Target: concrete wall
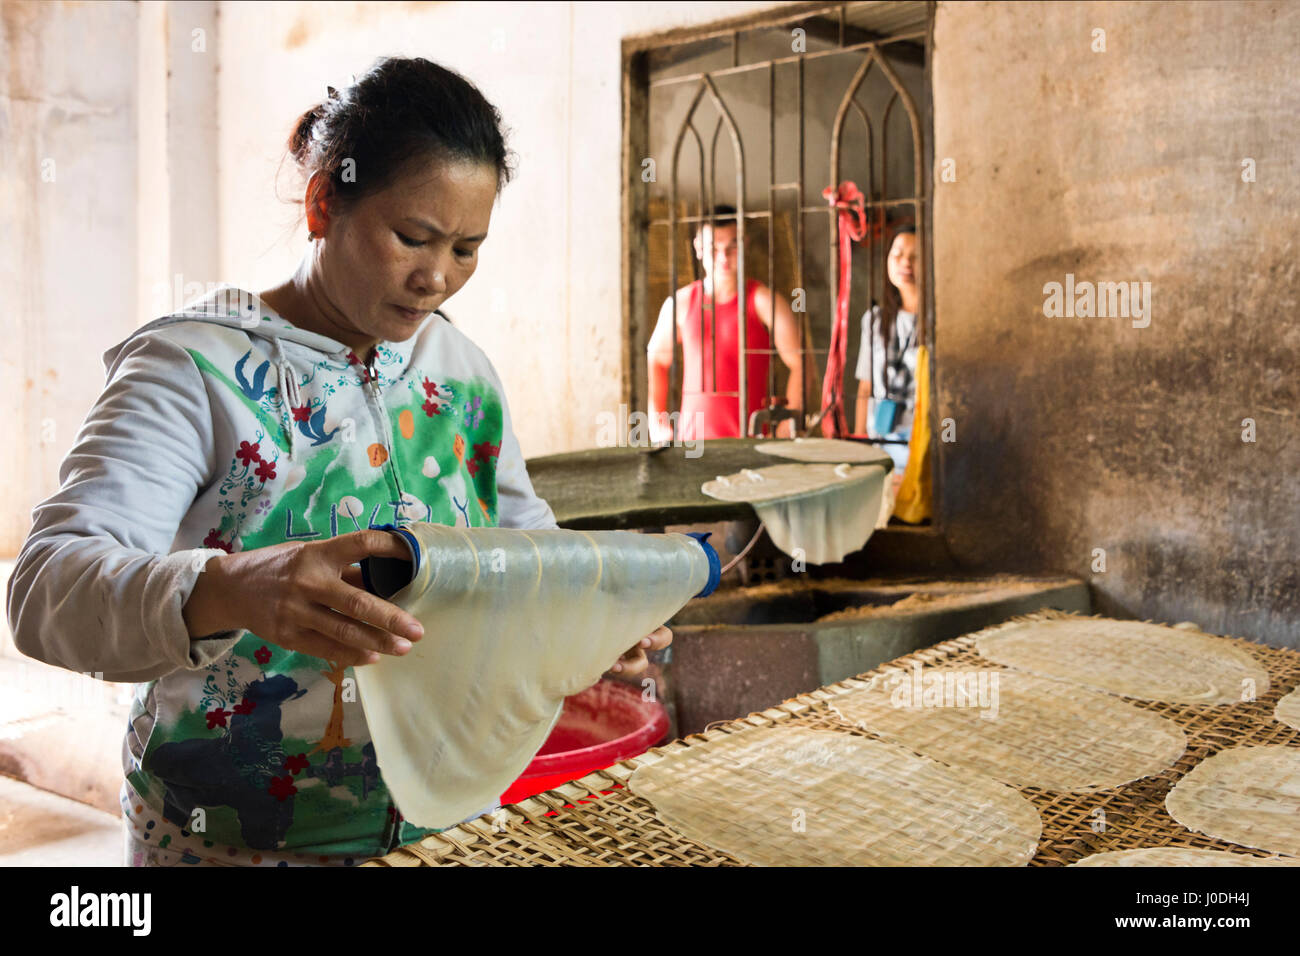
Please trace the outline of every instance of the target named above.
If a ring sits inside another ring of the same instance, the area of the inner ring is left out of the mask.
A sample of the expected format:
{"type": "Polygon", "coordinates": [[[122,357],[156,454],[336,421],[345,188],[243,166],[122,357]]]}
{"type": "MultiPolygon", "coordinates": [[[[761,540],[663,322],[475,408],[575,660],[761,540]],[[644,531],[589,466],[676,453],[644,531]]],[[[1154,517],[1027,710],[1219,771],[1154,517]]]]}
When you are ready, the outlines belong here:
{"type": "Polygon", "coordinates": [[[0,4],[0,163],[7,173],[0,190],[0,285],[6,291],[0,329],[7,346],[0,360],[0,444],[8,456],[0,477],[0,556],[15,556],[29,528],[31,508],[58,487],[57,469],[104,384],[103,351],[172,304],[159,290],[173,287],[176,273],[216,279],[218,238],[214,99],[216,94],[215,3],[53,3],[6,0],[0,4]]]}
{"type": "Polygon", "coordinates": [[[1300,647],[1296,557],[1300,550],[1300,457],[1296,237],[1300,159],[1294,142],[1300,106],[1300,5],[1265,3],[1129,3],[941,4],[936,14],[933,82],[937,170],[946,156],[956,160],[957,181],[935,183],[934,228],[938,411],[954,420],[957,442],[940,446],[942,523],[957,560],[977,568],[1057,570],[1091,577],[1098,611],[1171,621],[1190,619],[1208,629],[1300,647]],[[1071,273],[1080,281],[1148,281],[1153,285],[1150,325],[1139,329],[1127,318],[1046,318],[1043,287],[1071,273]],[[1256,422],[1257,442],[1242,442],[1244,418],[1256,422]],[[1242,182],[1244,159],[1254,159],[1257,182],[1242,182]],[[1094,28],[1105,30],[1106,52],[1092,51],[1094,28]],[[1094,549],[1105,549],[1105,572],[1095,572],[1094,549]]]}
{"type": "Polygon", "coordinates": [[[56,486],[57,468],[88,408],[104,385],[98,352],[86,345],[92,331],[95,346],[132,329],[136,289],[135,269],[137,128],[135,107],[137,10],[129,4],[47,4],[11,1],[0,4],[0,167],[6,172],[0,184],[0,286],[4,291],[0,333],[6,346],[0,359],[0,444],[6,457],[0,472],[0,555],[14,555],[28,529],[31,506],[56,486]],[[112,50],[128,52],[114,59],[112,50]]]}

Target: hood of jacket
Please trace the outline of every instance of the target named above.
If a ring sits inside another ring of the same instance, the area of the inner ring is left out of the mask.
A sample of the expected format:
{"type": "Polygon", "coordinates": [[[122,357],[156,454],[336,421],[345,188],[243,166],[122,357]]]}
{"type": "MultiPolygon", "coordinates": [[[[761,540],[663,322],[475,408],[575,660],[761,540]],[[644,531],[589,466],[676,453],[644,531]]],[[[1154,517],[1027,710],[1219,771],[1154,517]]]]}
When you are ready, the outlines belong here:
{"type": "MultiPolygon", "coordinates": [[[[350,347],[330,337],[297,327],[265,304],[255,294],[230,284],[222,284],[174,312],[155,319],[138,328],[104,352],[102,357],[106,371],[111,370],[121,352],[133,339],[179,323],[195,322],[242,331],[267,343],[272,353],[281,394],[288,400],[284,407],[285,426],[290,442],[290,460],[297,457],[296,431],[288,417],[290,407],[300,405],[299,384],[304,375],[303,368],[324,357],[349,362],[350,347]]],[[[407,339],[400,342],[385,341],[384,345],[401,358],[403,375],[408,367],[409,356],[423,324],[407,339]]],[[[440,311],[429,314],[447,320],[440,311]]]]}

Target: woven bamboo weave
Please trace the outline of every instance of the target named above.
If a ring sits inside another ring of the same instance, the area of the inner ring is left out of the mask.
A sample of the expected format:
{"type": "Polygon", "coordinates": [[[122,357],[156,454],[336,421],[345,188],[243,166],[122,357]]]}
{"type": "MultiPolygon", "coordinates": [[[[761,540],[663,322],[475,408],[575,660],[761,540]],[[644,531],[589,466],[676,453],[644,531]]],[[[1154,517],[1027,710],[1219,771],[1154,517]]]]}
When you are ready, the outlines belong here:
{"type": "MultiPolygon", "coordinates": [[[[364,866],[487,865],[628,865],[697,866],[740,865],[740,860],[685,838],[661,821],[649,802],[631,793],[624,785],[638,765],[751,728],[778,725],[833,731],[878,740],[873,733],[845,725],[829,706],[836,697],[864,686],[871,677],[919,663],[923,673],[938,666],[969,669],[997,667],[975,653],[975,639],[1019,622],[1057,619],[1104,620],[1054,611],[1042,611],[900,657],[858,677],[827,686],[746,717],[720,724],[557,788],[401,848],[364,866]]],[[[1229,704],[1179,704],[1123,698],[1130,705],[1174,721],[1187,736],[1187,749],[1171,768],[1117,787],[1078,792],[1016,787],[1033,805],[1042,819],[1042,835],[1030,866],[1068,866],[1094,853],[1150,847],[1215,849],[1266,857],[1270,855],[1191,831],[1175,822],[1165,809],[1165,798],[1173,785],[1208,756],[1236,746],[1276,745],[1300,748],[1300,731],[1273,718],[1277,702],[1300,684],[1300,653],[1224,636],[1218,639],[1253,656],[1269,674],[1269,690],[1254,700],[1229,704]]]]}

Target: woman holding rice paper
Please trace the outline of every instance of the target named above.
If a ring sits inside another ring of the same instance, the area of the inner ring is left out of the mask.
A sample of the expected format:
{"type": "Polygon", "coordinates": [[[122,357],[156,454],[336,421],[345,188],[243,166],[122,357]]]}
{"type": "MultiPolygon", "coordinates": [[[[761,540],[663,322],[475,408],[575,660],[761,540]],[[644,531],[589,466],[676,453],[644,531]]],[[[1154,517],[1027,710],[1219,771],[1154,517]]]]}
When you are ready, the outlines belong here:
{"type": "MultiPolygon", "coordinates": [[[[8,618],[19,650],[48,663],[137,685],[123,752],[128,865],[352,865],[429,833],[404,821],[390,795],[357,697],[350,669],[406,652],[423,636],[419,620],[363,588],[358,561],[409,554],[398,536],[377,528],[419,521],[462,527],[555,528],[552,509],[532,491],[499,376],[486,355],[437,311],[474,273],[498,192],[511,173],[498,112],[467,79],[423,59],[390,58],[298,119],[289,152],[306,177],[305,209],[311,244],[294,276],[259,295],[229,286],[141,328],[105,354],[108,382],[61,467],[61,489],[34,510],[34,524],[9,583],[8,618]]],[[[645,668],[645,648],[666,646],[671,634],[660,627],[613,665],[627,675],[645,668]]]]}

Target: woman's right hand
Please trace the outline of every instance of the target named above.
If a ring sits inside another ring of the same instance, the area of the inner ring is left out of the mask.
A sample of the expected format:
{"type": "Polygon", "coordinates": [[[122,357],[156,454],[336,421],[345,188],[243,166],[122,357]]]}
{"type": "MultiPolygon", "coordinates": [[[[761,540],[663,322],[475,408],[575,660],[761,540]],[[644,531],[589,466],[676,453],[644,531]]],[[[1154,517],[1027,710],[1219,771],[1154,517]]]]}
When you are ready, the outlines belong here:
{"type": "Polygon", "coordinates": [[[283,648],[308,654],[349,667],[378,662],[380,653],[404,655],[424,633],[417,618],[364,589],[359,569],[351,566],[366,557],[410,558],[409,550],[396,534],[375,530],[361,530],[323,541],[291,542],[210,558],[182,611],[191,638],[242,628],[283,648]]]}

